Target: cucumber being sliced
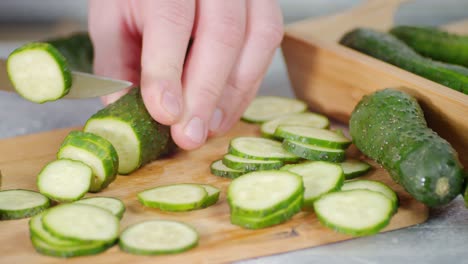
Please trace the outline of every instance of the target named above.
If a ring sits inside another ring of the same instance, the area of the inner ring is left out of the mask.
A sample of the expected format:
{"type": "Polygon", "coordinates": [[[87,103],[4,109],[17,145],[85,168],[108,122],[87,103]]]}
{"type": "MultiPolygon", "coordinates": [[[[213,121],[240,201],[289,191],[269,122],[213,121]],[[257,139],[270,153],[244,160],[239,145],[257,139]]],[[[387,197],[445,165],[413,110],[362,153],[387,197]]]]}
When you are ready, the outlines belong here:
{"type": "Polygon", "coordinates": [[[161,186],[146,190],[138,193],[138,200],[144,205],[148,207],[157,208],[164,211],[187,211],[202,208],[207,200],[208,195],[204,188],[196,184],[173,184],[169,185],[161,186]]]}
{"type": "Polygon", "coordinates": [[[207,193],[207,197],[203,206],[205,208],[210,206],[216,204],[219,199],[220,193],[220,189],[208,184],[199,184],[200,186],[204,188],[207,193]]]}
{"type": "Polygon", "coordinates": [[[261,125],[261,132],[264,137],[271,138],[275,138],[274,133],[276,129],[279,125],[297,125],[310,127],[323,128],[329,128],[329,122],[328,118],[322,115],[310,112],[305,112],[303,113],[299,113],[291,114],[283,116],[277,118],[266,122],[261,125]]]}
{"type": "Polygon", "coordinates": [[[252,137],[239,137],[231,140],[229,148],[229,153],[236,156],[252,159],[265,160],[279,160],[285,162],[295,162],[300,159],[295,155],[290,153],[283,149],[281,143],[274,140],[262,138],[252,137]]]}
{"type": "Polygon", "coordinates": [[[7,61],[7,69],[10,80],[19,95],[30,101],[38,103],[43,103],[56,100],[68,94],[70,88],[72,83],[72,77],[65,58],[60,53],[60,52],[51,45],[46,43],[29,43],[20,47],[11,53],[7,61]]]}
{"type": "Polygon", "coordinates": [[[361,236],[374,234],[378,232],[386,226],[387,226],[393,214],[393,202],[381,193],[368,190],[357,189],[346,191],[334,192],[321,196],[314,204],[314,210],[319,220],[322,224],[339,232],[355,236],[361,236]]]}
{"type": "Polygon", "coordinates": [[[9,190],[0,191],[0,220],[10,220],[15,219],[26,218],[37,214],[50,207],[50,202],[48,198],[41,194],[37,192],[27,190],[17,189],[9,190]]]}
{"type": "Polygon", "coordinates": [[[398,207],[398,197],[396,193],[388,186],[383,183],[377,181],[367,180],[351,180],[353,181],[349,181],[345,182],[341,189],[341,190],[345,191],[347,190],[362,189],[366,189],[377,192],[381,193],[391,200],[393,203],[395,210],[396,211],[398,207]]]}
{"type": "Polygon", "coordinates": [[[246,173],[245,171],[232,169],[223,164],[222,160],[218,160],[213,162],[210,166],[211,173],[217,176],[234,179],[246,173]]]}
{"type": "Polygon", "coordinates": [[[248,217],[263,217],[271,214],[279,210],[286,208],[295,200],[299,197],[303,197],[304,189],[301,176],[285,171],[280,171],[272,170],[270,171],[261,171],[251,172],[241,176],[233,180],[228,189],[227,199],[230,207],[231,213],[248,217]]]}
{"type": "Polygon", "coordinates": [[[95,241],[110,244],[114,242],[117,239],[119,231],[119,219],[108,211],[92,205],[73,203],[56,206],[44,213],[42,221],[45,229],[55,236],[73,241],[86,242],[95,241]]]}
{"type": "Polygon", "coordinates": [[[119,244],[122,250],[133,254],[142,255],[155,255],[179,253],[191,249],[197,245],[199,239],[197,231],[189,225],[177,221],[159,220],[152,220],[135,224],[126,228],[122,233],[120,237],[119,244]]]}
{"type": "Polygon", "coordinates": [[[90,187],[92,179],[92,171],[90,167],[79,161],[63,159],[53,161],[46,165],[39,174],[37,180],[37,185],[40,192],[53,200],[60,202],[69,202],[78,200],[84,196],[90,187]]]}
{"type": "Polygon", "coordinates": [[[97,192],[108,186],[116,178],[118,166],[118,156],[116,151],[110,142],[100,136],[90,133],[78,131],[71,131],[63,142],[57,155],[57,159],[69,159],[83,162],[91,168],[93,173],[93,179],[90,188],[90,192],[97,192]]]}
{"type": "Polygon", "coordinates": [[[278,126],[275,132],[275,136],[282,138],[314,145],[319,146],[331,148],[347,148],[351,144],[350,140],[341,134],[325,129],[316,128],[310,127],[286,125],[278,126]]]}
{"type": "Polygon", "coordinates": [[[31,239],[32,244],[38,253],[49,256],[59,257],[64,258],[82,256],[90,255],[94,255],[103,252],[112,246],[112,244],[101,243],[99,242],[94,242],[82,243],[74,245],[64,245],[60,246],[49,243],[36,236],[32,236],[31,239]]]}
{"type": "Polygon", "coordinates": [[[125,211],[125,207],[124,203],[120,200],[116,198],[106,197],[92,197],[90,198],[86,198],[75,202],[75,203],[93,205],[109,211],[110,212],[120,219],[122,218],[125,211]]]}
{"type": "Polygon", "coordinates": [[[245,121],[255,123],[260,123],[271,120],[276,118],[287,114],[298,113],[303,112],[307,110],[307,105],[303,102],[296,99],[287,98],[283,97],[267,96],[261,96],[255,98],[251,103],[242,116],[242,119],[245,121]]]}
{"type": "Polygon", "coordinates": [[[29,227],[31,235],[37,238],[50,245],[57,246],[73,246],[81,244],[80,242],[64,239],[54,236],[46,230],[44,229],[42,221],[44,213],[41,213],[31,218],[29,222],[29,227]]]}
{"type": "Polygon", "coordinates": [[[282,144],[283,148],[287,151],[302,158],[309,160],[322,161],[339,162],[345,160],[345,151],[342,149],[323,147],[313,145],[292,140],[285,139],[282,144]]]}
{"type": "Polygon", "coordinates": [[[345,177],[348,181],[348,179],[352,179],[362,175],[369,171],[372,167],[367,163],[366,162],[352,159],[348,159],[343,162],[340,163],[341,166],[345,175],[345,177]]]}
{"type": "Polygon", "coordinates": [[[286,166],[282,169],[296,174],[302,177],[305,190],[304,191],[304,207],[313,207],[314,201],[324,194],[335,191],[340,190],[344,182],[344,176],[343,171],[339,165],[334,163],[321,161],[315,161],[294,165],[290,165],[286,166]]]}
{"type": "Polygon", "coordinates": [[[283,162],[276,160],[258,160],[239,157],[231,154],[226,154],[223,158],[223,164],[232,169],[241,170],[246,172],[260,170],[269,170],[278,169],[283,166],[283,162]]]}
{"type": "Polygon", "coordinates": [[[280,210],[267,216],[263,217],[248,217],[240,215],[235,214],[231,214],[231,223],[237,225],[250,229],[259,229],[264,228],[282,223],[288,220],[293,217],[296,213],[300,212],[303,204],[303,200],[301,196],[294,201],[286,208],[280,210]]]}

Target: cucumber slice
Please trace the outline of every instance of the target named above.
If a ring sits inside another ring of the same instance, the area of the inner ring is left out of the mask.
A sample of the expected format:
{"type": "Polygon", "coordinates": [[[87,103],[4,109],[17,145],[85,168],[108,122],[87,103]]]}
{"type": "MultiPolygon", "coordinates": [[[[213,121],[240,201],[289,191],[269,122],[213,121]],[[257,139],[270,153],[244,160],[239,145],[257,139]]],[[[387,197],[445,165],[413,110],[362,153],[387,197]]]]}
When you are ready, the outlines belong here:
{"type": "Polygon", "coordinates": [[[220,189],[208,184],[199,184],[200,186],[204,188],[207,193],[207,197],[203,206],[205,208],[210,206],[216,204],[219,199],[220,193],[220,189]]]}
{"type": "Polygon", "coordinates": [[[54,236],[46,230],[44,229],[42,221],[44,213],[41,213],[31,218],[29,222],[29,227],[31,235],[38,238],[39,239],[50,245],[57,246],[72,246],[82,244],[80,242],[63,239],[54,236]]]}
{"type": "Polygon", "coordinates": [[[314,145],[319,146],[331,148],[346,148],[352,143],[349,139],[342,135],[330,130],[310,127],[285,125],[280,125],[282,126],[278,126],[275,132],[275,136],[282,138],[314,145]]]}
{"type": "Polygon", "coordinates": [[[195,247],[198,243],[199,238],[196,230],[190,226],[181,222],[164,220],[151,220],[132,225],[125,229],[120,236],[119,245],[122,250],[133,254],[142,255],[151,255],[170,254],[183,252],[195,247]]]}
{"type": "Polygon", "coordinates": [[[249,217],[263,217],[271,214],[277,211],[288,207],[288,205],[299,197],[303,197],[304,189],[301,176],[285,171],[279,171],[273,170],[271,171],[261,171],[251,172],[241,176],[233,180],[228,189],[228,193],[227,198],[232,214],[242,215],[249,217]]]}
{"type": "Polygon", "coordinates": [[[362,175],[369,171],[372,167],[367,163],[362,161],[352,159],[348,159],[343,162],[340,163],[341,166],[345,175],[345,177],[348,181],[348,179],[352,179],[362,175]]]}
{"type": "Polygon", "coordinates": [[[281,143],[270,139],[251,137],[239,137],[231,140],[229,148],[229,153],[236,156],[253,159],[264,160],[279,160],[285,162],[295,162],[299,160],[297,156],[288,152],[282,148],[281,143]]]}
{"type": "Polygon", "coordinates": [[[37,192],[27,190],[17,189],[12,190],[8,190],[0,191],[0,220],[10,220],[15,219],[26,218],[37,214],[50,207],[50,202],[48,198],[41,194],[37,192]]]}
{"type": "Polygon", "coordinates": [[[69,202],[78,200],[84,196],[90,187],[92,179],[92,171],[90,167],[81,162],[77,161],[63,159],[53,161],[46,165],[39,174],[37,180],[37,184],[40,192],[53,200],[60,202],[69,202]]]}
{"type": "Polygon", "coordinates": [[[297,125],[310,127],[323,128],[329,128],[329,121],[327,117],[315,113],[309,112],[305,112],[303,113],[298,113],[282,116],[264,123],[261,126],[261,132],[264,137],[271,138],[275,138],[274,133],[276,129],[279,125],[297,125]]]}
{"type": "Polygon", "coordinates": [[[383,183],[377,181],[367,180],[351,180],[353,181],[348,181],[344,183],[344,185],[340,188],[344,191],[348,190],[361,189],[365,189],[381,193],[391,200],[394,206],[395,210],[396,211],[398,207],[398,197],[396,193],[389,187],[383,183]]]}
{"type": "Polygon", "coordinates": [[[339,162],[345,160],[346,155],[344,150],[342,149],[323,147],[313,145],[296,141],[287,139],[285,139],[282,144],[283,148],[287,151],[302,158],[309,160],[322,161],[339,162]]]}
{"type": "Polygon", "coordinates": [[[103,252],[112,246],[112,244],[108,244],[97,242],[92,242],[84,243],[73,245],[64,245],[60,246],[49,243],[36,236],[32,236],[31,241],[33,246],[37,252],[44,255],[65,258],[73,257],[90,255],[94,255],[103,252]]]}
{"type": "Polygon", "coordinates": [[[51,45],[46,43],[28,43],[12,52],[8,58],[7,63],[7,69],[10,80],[19,95],[30,101],[38,103],[43,103],[56,100],[68,94],[70,88],[72,83],[72,76],[70,70],[68,69],[66,59],[60,53],[60,52],[51,45]]]}
{"type": "Polygon", "coordinates": [[[65,139],[61,146],[57,156],[58,159],[69,159],[83,162],[91,168],[93,173],[93,177],[90,189],[91,192],[97,192],[108,186],[116,178],[118,166],[118,159],[117,152],[109,141],[97,135],[90,133],[78,131],[72,131],[65,139]]]}
{"type": "Polygon", "coordinates": [[[223,158],[223,164],[232,169],[241,170],[246,172],[260,170],[269,170],[278,169],[283,166],[283,162],[276,160],[257,160],[239,157],[231,154],[226,154],[223,158]]]}
{"type": "Polygon", "coordinates": [[[95,206],[84,204],[73,203],[69,204],[63,204],[50,209],[44,214],[42,221],[45,229],[53,235],[63,239],[82,242],[88,242],[93,241],[102,242],[107,244],[112,243],[117,239],[119,230],[119,219],[108,211],[95,206]]]}
{"type": "Polygon", "coordinates": [[[75,203],[92,205],[106,210],[110,212],[120,219],[122,218],[125,211],[125,207],[124,203],[120,200],[116,198],[108,197],[92,197],[90,198],[86,198],[75,202],[75,203]]]}
{"type": "Polygon", "coordinates": [[[377,192],[368,190],[358,189],[354,190],[335,192],[324,195],[314,203],[314,210],[320,222],[324,225],[336,231],[346,234],[356,236],[361,236],[375,234],[388,225],[394,210],[392,201],[382,194],[377,192]]]}
{"type": "Polygon", "coordinates": [[[344,182],[344,176],[342,168],[337,164],[320,161],[314,161],[295,165],[289,165],[283,169],[293,173],[294,173],[302,177],[305,190],[304,191],[304,207],[313,207],[314,201],[324,194],[335,191],[340,190],[344,182]]]}
{"type": "Polygon", "coordinates": [[[263,217],[248,217],[240,215],[235,214],[231,214],[231,223],[237,225],[250,229],[259,229],[264,228],[282,223],[288,220],[293,217],[296,213],[300,212],[303,204],[303,200],[302,197],[299,197],[294,201],[286,208],[278,211],[270,215],[263,217]]]}
{"type": "Polygon", "coordinates": [[[287,98],[283,97],[267,96],[262,96],[260,97],[256,97],[251,103],[242,116],[242,120],[249,122],[256,123],[262,123],[276,118],[287,114],[298,113],[303,112],[307,110],[307,105],[303,102],[296,99],[287,98]]]}
{"type": "Polygon", "coordinates": [[[246,173],[245,171],[239,170],[235,170],[228,167],[223,164],[222,160],[218,160],[213,162],[210,166],[211,173],[217,176],[234,179],[246,173]]]}
{"type": "Polygon", "coordinates": [[[208,196],[204,188],[195,184],[173,184],[169,185],[161,186],[143,191],[137,194],[139,202],[148,207],[157,208],[164,211],[187,211],[202,208],[205,203],[208,196]]]}

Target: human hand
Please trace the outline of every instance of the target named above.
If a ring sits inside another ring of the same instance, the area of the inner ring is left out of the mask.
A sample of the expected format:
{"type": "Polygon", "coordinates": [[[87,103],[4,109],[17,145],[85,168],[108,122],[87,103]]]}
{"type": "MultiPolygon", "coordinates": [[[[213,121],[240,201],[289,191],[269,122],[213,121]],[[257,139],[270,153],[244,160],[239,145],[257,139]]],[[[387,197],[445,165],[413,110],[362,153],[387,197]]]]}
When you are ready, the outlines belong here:
{"type": "MultiPolygon", "coordinates": [[[[137,0],[89,0],[89,30],[94,46],[94,69],[97,74],[131,81],[136,84],[140,84],[143,100],[151,116],[160,123],[171,126],[171,135],[176,144],[183,149],[193,149],[202,145],[208,136],[227,132],[238,120],[256,93],[269,64],[283,36],[283,26],[281,12],[276,0],[137,0]],[[190,37],[194,42],[186,58],[186,53],[190,37]]],[[[104,103],[111,103],[127,92],[123,91],[103,98],[104,103]]]]}

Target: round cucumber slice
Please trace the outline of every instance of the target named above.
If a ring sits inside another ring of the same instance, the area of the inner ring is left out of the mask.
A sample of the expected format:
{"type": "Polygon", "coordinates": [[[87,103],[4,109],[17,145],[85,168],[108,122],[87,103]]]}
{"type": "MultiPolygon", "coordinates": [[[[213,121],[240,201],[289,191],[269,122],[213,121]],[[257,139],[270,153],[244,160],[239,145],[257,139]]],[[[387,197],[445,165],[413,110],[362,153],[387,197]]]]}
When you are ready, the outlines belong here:
{"type": "Polygon", "coordinates": [[[260,97],[256,97],[251,103],[242,116],[242,120],[249,122],[256,123],[262,123],[276,118],[287,114],[305,112],[308,106],[303,102],[296,99],[287,98],[283,97],[267,96],[262,96],[260,97]]]}
{"type": "Polygon", "coordinates": [[[277,141],[269,139],[253,137],[239,137],[231,140],[229,148],[229,153],[235,156],[252,159],[265,160],[279,160],[285,162],[295,162],[299,160],[299,157],[283,149],[281,143],[277,141]]]}
{"type": "Polygon", "coordinates": [[[45,241],[38,237],[33,235],[31,239],[32,244],[38,253],[49,256],[66,258],[90,255],[94,255],[103,252],[112,246],[112,244],[108,244],[96,242],[92,242],[84,243],[73,245],[63,245],[61,246],[52,244],[45,241]]]}
{"type": "Polygon", "coordinates": [[[50,202],[48,198],[40,193],[28,190],[16,189],[8,190],[0,191],[0,220],[10,220],[15,219],[26,218],[37,214],[50,207],[50,202]]]}
{"type": "Polygon", "coordinates": [[[157,220],[151,220],[132,225],[125,229],[120,236],[119,244],[121,249],[132,254],[143,255],[154,255],[179,253],[190,249],[196,246],[198,242],[198,234],[195,229],[188,225],[177,221],[157,220]]]}
{"type": "Polygon", "coordinates": [[[34,236],[48,244],[54,246],[72,246],[82,244],[81,242],[73,241],[65,239],[62,239],[58,237],[52,235],[51,233],[44,229],[42,221],[44,213],[41,213],[31,218],[29,222],[29,227],[31,235],[34,236]]]}
{"type": "Polygon", "coordinates": [[[351,180],[353,181],[348,181],[344,183],[340,190],[347,191],[345,190],[364,189],[370,190],[381,193],[391,200],[393,202],[395,210],[396,211],[398,207],[398,197],[396,193],[388,186],[381,182],[369,180],[351,180]]]}
{"type": "Polygon", "coordinates": [[[278,160],[258,160],[239,157],[231,154],[226,154],[223,158],[223,164],[232,169],[240,170],[249,172],[259,170],[269,170],[278,169],[283,166],[283,162],[278,160]]]}
{"type": "Polygon", "coordinates": [[[276,128],[280,125],[297,125],[310,127],[323,128],[329,128],[329,122],[328,118],[322,115],[310,112],[305,112],[303,113],[299,113],[291,114],[283,116],[277,118],[266,122],[262,124],[261,128],[261,132],[264,137],[271,138],[276,138],[274,135],[276,128]]]}
{"type": "Polygon", "coordinates": [[[157,208],[164,211],[187,211],[202,208],[208,196],[204,188],[196,184],[174,184],[170,185],[161,186],[143,191],[138,194],[138,199],[143,205],[154,208],[157,208]]]}
{"type": "Polygon", "coordinates": [[[339,133],[325,129],[316,128],[310,127],[286,125],[278,126],[275,132],[275,136],[282,138],[314,145],[323,147],[334,148],[347,148],[351,143],[351,141],[343,135],[339,133]]]}
{"type": "Polygon", "coordinates": [[[37,185],[41,193],[53,200],[60,202],[69,202],[78,200],[84,196],[90,187],[92,179],[92,171],[90,167],[81,162],[71,160],[63,159],[53,161],[46,165],[39,174],[37,180],[37,185]]]}
{"type": "Polygon", "coordinates": [[[345,176],[346,179],[352,179],[360,176],[364,174],[370,170],[372,168],[368,163],[361,161],[353,159],[348,159],[343,162],[339,163],[343,169],[345,176]]]}
{"type": "Polygon", "coordinates": [[[378,232],[386,226],[387,226],[393,214],[393,202],[382,194],[377,192],[368,190],[357,189],[346,191],[334,192],[321,196],[314,204],[314,210],[319,220],[322,224],[339,232],[355,236],[361,236],[374,234],[378,232]]]}
{"type": "Polygon", "coordinates": [[[203,206],[205,208],[210,206],[216,204],[219,199],[220,193],[220,189],[208,184],[199,184],[200,186],[204,188],[207,193],[207,197],[203,206]]]}
{"type": "Polygon", "coordinates": [[[232,169],[223,164],[222,160],[218,160],[213,162],[210,166],[211,173],[217,176],[234,179],[246,173],[245,171],[232,169]]]}
{"type": "Polygon", "coordinates": [[[92,205],[106,210],[110,212],[120,219],[122,218],[125,211],[125,207],[124,203],[120,200],[116,198],[108,197],[92,197],[90,198],[86,198],[75,202],[75,203],[92,205]]]}
{"type": "Polygon", "coordinates": [[[282,144],[283,148],[287,151],[307,160],[322,161],[339,162],[345,160],[345,151],[342,149],[337,149],[312,145],[305,143],[300,142],[287,139],[285,139],[282,144]]]}

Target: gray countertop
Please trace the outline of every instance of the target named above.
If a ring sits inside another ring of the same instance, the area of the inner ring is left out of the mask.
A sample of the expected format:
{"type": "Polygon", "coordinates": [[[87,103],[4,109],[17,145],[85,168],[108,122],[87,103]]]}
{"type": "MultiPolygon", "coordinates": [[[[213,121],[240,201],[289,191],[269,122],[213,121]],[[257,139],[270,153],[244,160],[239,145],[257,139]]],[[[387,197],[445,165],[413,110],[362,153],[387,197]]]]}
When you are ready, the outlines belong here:
{"type": "MultiPolygon", "coordinates": [[[[468,240],[468,212],[461,197],[446,206],[431,210],[429,219],[426,223],[369,237],[355,239],[323,246],[243,261],[239,263],[344,263],[348,264],[355,263],[468,263],[466,256],[468,240]]],[[[42,105],[30,103],[13,94],[0,92],[0,138],[4,138],[66,127],[82,125],[88,117],[102,107],[98,99],[82,100],[62,100],[42,105]]],[[[436,25],[468,17],[468,0],[449,0],[445,1],[425,0],[408,3],[395,15],[396,22],[400,24],[409,23],[413,24],[436,25]]],[[[326,14],[346,9],[360,1],[342,0],[331,1],[283,0],[281,3],[287,23],[308,17],[326,14]]],[[[293,96],[286,71],[286,67],[280,52],[278,51],[261,87],[259,94],[266,95],[293,96]]],[[[2,32],[10,31],[2,21],[5,19],[3,7],[7,6],[14,11],[16,7],[24,13],[24,5],[18,4],[19,1],[2,0],[0,6],[0,40],[0,57],[6,57],[12,49],[28,39],[23,36],[16,38],[1,36],[2,32]]],[[[30,6],[34,11],[38,19],[55,16],[40,16],[40,11],[47,15],[47,9],[35,9],[30,6]]],[[[82,25],[84,12],[75,12],[79,15],[75,19],[82,25]]],[[[79,1],[83,10],[85,1],[79,1]]],[[[73,7],[78,8],[76,2],[73,7]]],[[[11,16],[17,18],[22,16],[11,16]]]]}

